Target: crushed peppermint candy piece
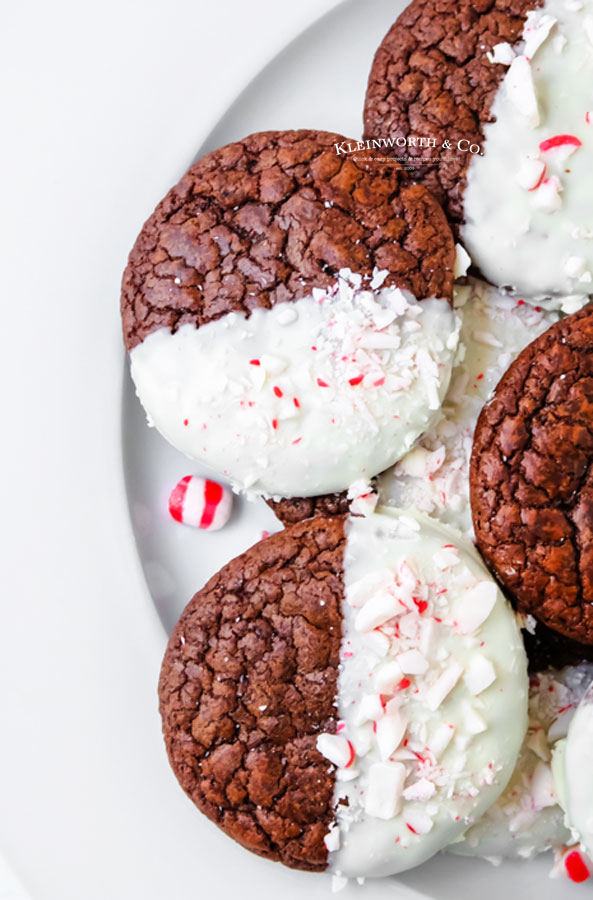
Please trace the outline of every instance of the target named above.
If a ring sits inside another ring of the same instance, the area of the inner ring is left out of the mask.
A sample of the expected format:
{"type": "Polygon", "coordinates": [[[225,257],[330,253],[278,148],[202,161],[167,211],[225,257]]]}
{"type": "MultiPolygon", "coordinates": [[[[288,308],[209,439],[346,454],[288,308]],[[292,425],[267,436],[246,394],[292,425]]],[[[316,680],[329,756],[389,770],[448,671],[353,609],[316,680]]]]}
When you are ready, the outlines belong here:
{"type": "Polygon", "coordinates": [[[532,127],[537,127],[540,122],[539,109],[529,62],[525,56],[517,56],[513,61],[505,77],[504,83],[508,97],[519,113],[523,115],[532,127]]]}
{"type": "Polygon", "coordinates": [[[400,812],[403,786],[406,778],[406,768],[402,763],[393,762],[389,763],[375,763],[370,766],[368,776],[368,785],[365,798],[364,807],[367,814],[374,817],[387,820],[392,818],[400,812]]]}
{"type": "Polygon", "coordinates": [[[586,267],[586,261],[584,257],[578,256],[569,256],[564,263],[564,269],[567,275],[571,278],[580,278],[585,273],[586,267]]]}
{"type": "Polygon", "coordinates": [[[384,715],[376,724],[376,728],[375,732],[377,745],[381,759],[384,761],[388,760],[391,755],[399,746],[404,737],[408,723],[398,710],[392,710],[389,715],[384,715]]]}
{"type": "Polygon", "coordinates": [[[429,667],[429,663],[421,653],[415,649],[411,649],[399,654],[396,658],[397,663],[404,674],[423,674],[427,672],[429,667]]]}
{"type": "Polygon", "coordinates": [[[559,163],[563,162],[579,149],[582,145],[582,141],[574,135],[566,134],[559,134],[544,140],[539,145],[539,149],[542,154],[547,154],[550,158],[553,154],[554,159],[559,163]]]}
{"type": "Polygon", "coordinates": [[[455,246],[456,254],[453,271],[453,275],[455,279],[465,276],[471,264],[471,258],[465,249],[459,242],[455,246]]]}
{"type": "Polygon", "coordinates": [[[551,214],[561,208],[562,202],[560,195],[563,189],[562,185],[558,177],[554,175],[545,179],[533,194],[533,205],[543,212],[551,214]]]}
{"type": "Polygon", "coordinates": [[[537,765],[531,777],[529,788],[535,809],[539,810],[553,806],[557,803],[554,791],[554,786],[551,768],[547,763],[540,761],[537,765]]]}
{"type": "Polygon", "coordinates": [[[335,852],[340,848],[341,844],[340,830],[336,822],[335,822],[330,825],[328,833],[324,836],[324,843],[328,852],[335,852]]]}
{"type": "Polygon", "coordinates": [[[545,175],[546,169],[545,163],[539,159],[531,157],[526,157],[523,161],[517,173],[515,180],[524,190],[532,191],[539,187],[545,175]]]}
{"type": "Polygon", "coordinates": [[[464,680],[471,693],[477,696],[489,687],[496,680],[496,673],[492,664],[487,658],[480,654],[476,654],[472,658],[464,675],[464,680]]]}
{"type": "Polygon", "coordinates": [[[436,711],[455,686],[463,673],[463,667],[453,660],[441,674],[433,685],[426,692],[424,699],[427,706],[431,711],[436,711]]]}
{"type": "Polygon", "coordinates": [[[323,733],[318,736],[316,744],[317,750],[332,763],[339,768],[345,769],[352,765],[355,757],[355,753],[352,743],[342,735],[323,733]]]}
{"type": "Polygon", "coordinates": [[[482,581],[463,595],[456,607],[455,612],[458,630],[463,634],[472,634],[487,620],[495,605],[499,589],[493,581],[482,581]]]}
{"type": "Polygon", "coordinates": [[[358,613],[355,620],[355,628],[359,631],[363,632],[372,630],[402,612],[402,608],[393,594],[385,591],[376,594],[369,599],[358,613]]]}
{"type": "Polygon", "coordinates": [[[215,481],[197,476],[185,476],[177,484],[170,494],[168,504],[169,512],[172,518],[179,523],[204,530],[215,531],[221,529],[229,520],[232,509],[232,495],[230,491],[215,481]]]}
{"type": "Polygon", "coordinates": [[[489,61],[493,64],[500,64],[510,66],[516,56],[516,54],[511,45],[507,42],[499,42],[493,46],[492,50],[487,52],[486,55],[489,61]]]}
{"type": "Polygon", "coordinates": [[[525,43],[523,52],[526,59],[531,60],[539,48],[545,41],[558,20],[553,16],[543,12],[542,10],[532,10],[527,13],[525,26],[523,30],[523,36],[525,43]]]}
{"type": "Polygon", "coordinates": [[[585,15],[583,22],[583,27],[589,41],[593,47],[593,16],[589,15],[585,15]]]}
{"type": "Polygon", "coordinates": [[[431,817],[426,814],[422,809],[413,807],[406,810],[405,821],[407,827],[409,831],[416,835],[421,835],[426,834],[431,831],[434,823],[431,817]]]}
{"type": "Polygon", "coordinates": [[[377,505],[379,497],[373,490],[369,483],[361,479],[355,482],[349,487],[347,495],[348,499],[352,501],[350,504],[350,511],[352,515],[361,515],[366,516],[373,513],[377,505]]]}
{"type": "Polygon", "coordinates": [[[421,778],[404,789],[403,794],[404,798],[409,801],[420,801],[424,802],[430,799],[436,792],[435,784],[431,781],[425,778],[421,778]]]}

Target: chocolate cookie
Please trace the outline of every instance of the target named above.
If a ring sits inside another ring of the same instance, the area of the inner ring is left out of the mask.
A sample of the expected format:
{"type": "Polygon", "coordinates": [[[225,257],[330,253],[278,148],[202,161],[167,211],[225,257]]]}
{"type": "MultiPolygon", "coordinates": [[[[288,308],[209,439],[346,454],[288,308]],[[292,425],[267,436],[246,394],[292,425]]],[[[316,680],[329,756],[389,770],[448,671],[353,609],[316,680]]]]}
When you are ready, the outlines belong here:
{"type": "Polygon", "coordinates": [[[414,179],[428,186],[443,205],[450,219],[458,229],[464,220],[463,202],[467,168],[472,157],[471,152],[456,152],[457,141],[464,140],[481,145],[484,139],[483,126],[491,120],[491,106],[506,71],[505,65],[491,63],[487,55],[496,44],[503,42],[514,44],[520,39],[528,11],[542,4],[529,0],[412,0],[387,33],[375,55],[369,78],[364,110],[365,138],[415,139],[414,144],[396,144],[397,152],[411,166],[414,179]],[[447,140],[453,149],[451,153],[443,154],[443,145],[447,140]]]}
{"type": "Polygon", "coordinates": [[[342,519],[316,519],[271,536],[226,566],[190,602],[171,636],[161,672],[159,692],[164,735],[171,765],[183,789],[203,813],[248,850],[296,868],[318,871],[327,867],[327,851],[323,843],[332,817],[333,775],[315,745],[318,733],[335,730],[335,702],[341,633],[344,531],[342,519]]]}
{"type": "Polygon", "coordinates": [[[332,517],[347,514],[350,502],[345,491],[343,493],[304,498],[288,498],[277,501],[271,500],[266,501],[277,517],[285,526],[317,516],[327,516],[332,517]]]}
{"type": "Polygon", "coordinates": [[[477,544],[486,561],[522,612],[530,613],[554,630],[583,644],[593,644],[593,484],[590,471],[593,458],[593,307],[589,305],[582,311],[559,321],[521,353],[500,381],[493,396],[480,415],[475,434],[470,471],[470,494],[477,544]]]}
{"type": "Polygon", "coordinates": [[[174,187],[146,223],[130,255],[122,287],[122,320],[136,389],[150,420],[175,447],[227,477],[235,489],[273,499],[323,496],[341,492],[358,480],[371,478],[401,457],[436,414],[447,386],[457,339],[457,324],[451,308],[453,239],[442,210],[426,188],[402,183],[399,167],[361,162],[343,155],[343,136],[313,131],[260,133],[206,155],[174,187]]]}
{"type": "Polygon", "coordinates": [[[393,874],[423,862],[456,837],[494,800],[512,771],[525,730],[527,686],[525,656],[512,611],[469,545],[455,543],[458,535],[426,519],[386,509],[363,518],[312,518],[271,536],[226,566],[193,598],[173,632],[164,658],[159,691],[164,735],[172,768],[185,791],[206,815],[249,850],[292,867],[361,877],[393,874]]]}
{"type": "Polygon", "coordinates": [[[121,309],[125,344],[129,351],[155,330],[165,327],[174,331],[187,322],[199,327],[232,312],[246,313],[310,295],[313,289],[331,286],[341,268],[370,276],[375,266],[388,272],[386,283],[410,290],[418,297],[452,297],[452,245],[448,227],[433,197],[419,188],[402,184],[401,171],[390,166],[375,167],[338,155],[334,146],[347,140],[339,134],[306,130],[258,133],[214,151],[201,158],[168,193],[145,224],[131,252],[122,283],[121,309]]]}
{"type": "Polygon", "coordinates": [[[376,54],[370,76],[364,114],[365,136],[373,153],[403,158],[411,169],[412,178],[428,186],[443,203],[465,249],[483,276],[494,284],[511,289],[537,304],[542,297],[554,297],[557,307],[573,313],[590,293],[593,274],[593,246],[589,238],[593,224],[593,181],[590,164],[593,134],[587,126],[593,63],[585,20],[593,10],[592,0],[577,4],[518,0],[413,0],[389,31],[376,54]]]}

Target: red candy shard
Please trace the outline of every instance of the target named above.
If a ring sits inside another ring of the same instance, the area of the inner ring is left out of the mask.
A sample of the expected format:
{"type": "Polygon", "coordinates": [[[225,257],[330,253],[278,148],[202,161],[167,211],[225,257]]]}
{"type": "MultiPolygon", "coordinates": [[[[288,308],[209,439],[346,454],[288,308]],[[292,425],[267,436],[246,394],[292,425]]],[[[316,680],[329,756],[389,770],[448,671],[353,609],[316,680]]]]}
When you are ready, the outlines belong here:
{"type": "Polygon", "coordinates": [[[186,476],[180,480],[171,493],[169,499],[169,510],[170,514],[175,521],[182,523],[183,519],[183,502],[187,489],[187,488],[192,476],[186,476]]]}
{"type": "Polygon", "coordinates": [[[249,361],[250,363],[250,365],[256,366],[260,366],[261,364],[259,359],[253,359],[249,361]]]}
{"type": "Polygon", "coordinates": [[[564,862],[567,874],[570,880],[577,883],[581,883],[587,880],[591,874],[581,854],[577,849],[568,853],[565,858],[564,862]]]}
{"type": "Polygon", "coordinates": [[[329,385],[324,381],[320,378],[317,378],[317,382],[318,386],[323,387],[329,387],[329,385]]]}
{"type": "Polygon", "coordinates": [[[278,386],[274,386],[273,391],[276,397],[280,398],[284,395],[282,391],[278,386]]]}
{"type": "Polygon", "coordinates": [[[403,677],[397,685],[396,690],[399,691],[403,690],[409,687],[411,683],[410,679],[406,677],[403,677]]]}
{"type": "Polygon", "coordinates": [[[363,381],[363,375],[360,375],[349,379],[349,383],[351,386],[355,386],[359,384],[363,381]]]}
{"type": "Polygon", "coordinates": [[[576,136],[567,134],[563,134],[554,136],[543,141],[539,145],[540,152],[545,152],[563,146],[573,146],[576,148],[582,146],[582,143],[576,136]]]}

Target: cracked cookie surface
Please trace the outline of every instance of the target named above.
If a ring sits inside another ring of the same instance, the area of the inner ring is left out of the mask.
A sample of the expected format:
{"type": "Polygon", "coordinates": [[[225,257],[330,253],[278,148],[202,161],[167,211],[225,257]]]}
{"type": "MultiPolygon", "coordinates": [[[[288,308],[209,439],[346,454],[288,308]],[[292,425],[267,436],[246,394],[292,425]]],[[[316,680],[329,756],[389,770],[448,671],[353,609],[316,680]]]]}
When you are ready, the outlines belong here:
{"type": "Polygon", "coordinates": [[[365,138],[406,138],[410,136],[436,138],[436,147],[398,147],[398,156],[406,156],[409,164],[413,165],[412,178],[430,188],[443,205],[452,223],[458,227],[463,221],[463,196],[471,153],[453,150],[447,153],[447,159],[438,163],[420,162],[441,154],[444,140],[454,148],[461,138],[480,145],[483,140],[483,124],[492,121],[490,109],[499,86],[508,69],[505,65],[491,63],[486,55],[496,43],[507,42],[512,44],[520,39],[527,12],[541,6],[541,0],[413,0],[396,21],[383,40],[375,56],[370,74],[364,109],[365,138]]]}
{"type": "Polygon", "coordinates": [[[334,770],[316,749],[317,734],[335,730],[337,681],[341,633],[341,598],[343,593],[344,519],[312,519],[267,538],[224,567],[189,603],[172,633],[162,667],[159,692],[163,731],[171,765],[183,789],[203,813],[248,850],[295,868],[322,872],[328,863],[324,839],[333,816],[334,770]]]}
{"type": "Polygon", "coordinates": [[[552,629],[580,643],[593,644],[593,307],[589,305],[580,312],[561,320],[528,346],[506,372],[479,418],[475,434],[470,471],[470,494],[477,544],[487,562],[521,612],[530,613],[552,629]]]}
{"type": "Polygon", "coordinates": [[[294,498],[284,498],[280,500],[270,500],[266,501],[277,517],[285,527],[304,520],[319,516],[326,516],[331,517],[348,514],[350,503],[346,492],[327,494],[314,497],[294,498]]]}
{"type": "Polygon", "coordinates": [[[121,309],[125,344],[129,351],[153,331],[165,327],[175,331],[186,322],[199,326],[234,311],[248,313],[257,307],[270,308],[278,303],[311,295],[312,289],[329,287],[342,267],[369,276],[375,267],[390,272],[385,284],[410,289],[419,300],[430,296],[452,298],[453,239],[444,215],[434,197],[421,186],[403,184],[399,167],[364,163],[336,153],[335,144],[346,140],[338,134],[304,130],[258,133],[214,151],[201,158],[169,192],[145,224],[131,252],[122,283],[121,309]]]}

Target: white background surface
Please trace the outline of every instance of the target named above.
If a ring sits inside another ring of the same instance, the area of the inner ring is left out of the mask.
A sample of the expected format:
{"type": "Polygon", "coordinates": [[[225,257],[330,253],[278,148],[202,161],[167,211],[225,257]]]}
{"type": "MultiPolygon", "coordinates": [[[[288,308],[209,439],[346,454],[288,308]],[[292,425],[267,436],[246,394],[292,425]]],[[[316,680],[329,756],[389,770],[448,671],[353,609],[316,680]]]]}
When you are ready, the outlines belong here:
{"type": "MultiPolygon", "coordinates": [[[[335,4],[335,0],[300,0],[294,5],[265,0],[210,2],[202,0],[104,0],[100,3],[4,3],[0,52],[3,92],[1,156],[3,188],[1,353],[2,379],[2,614],[0,656],[2,671],[2,734],[0,754],[0,846],[35,900],[125,900],[198,896],[201,855],[195,841],[195,814],[167,772],[156,713],[155,687],[165,634],[150,604],[132,541],[123,487],[120,442],[122,352],[118,316],[119,283],[126,256],[139,227],[164,192],[181,175],[217,119],[247,81],[302,28],[335,4]]],[[[210,828],[205,852],[235,863],[242,854],[210,828]]],[[[245,874],[237,871],[237,890],[245,874]]]]}
{"type": "MultiPolygon", "coordinates": [[[[338,3],[331,0],[205,2],[201,0],[103,0],[100,4],[36,1],[3,9],[0,54],[4,95],[1,145],[2,196],[0,353],[3,425],[0,451],[2,580],[0,638],[2,736],[0,742],[0,849],[33,900],[176,900],[183,898],[262,900],[330,897],[327,878],[289,871],[247,854],[199,815],[178,787],[166,761],[156,703],[156,685],[166,635],[149,595],[134,544],[125,493],[121,439],[123,354],[118,307],[120,275],[136,233],[154,205],[185,170],[224,111],[253,76],[304,27],[338,3]]],[[[321,27],[282,56],[282,63],[265,73],[208,138],[213,146],[260,127],[326,127],[356,136],[371,54],[400,8],[403,0],[349,0],[330,27],[321,27]]],[[[341,898],[494,900],[504,893],[527,900],[571,897],[573,886],[548,881],[549,862],[492,869],[484,863],[443,857],[401,878],[345,890],[341,898]]],[[[160,471],[165,448],[151,435],[136,456],[134,445],[148,435],[128,392],[123,406],[128,487],[148,494],[151,471],[160,471]],[[126,420],[133,407],[137,429],[126,420]]],[[[0,900],[15,900],[23,895],[0,866],[0,900]]],[[[188,598],[186,585],[173,602],[188,598]]]]}

